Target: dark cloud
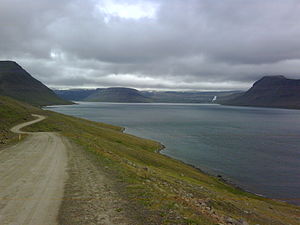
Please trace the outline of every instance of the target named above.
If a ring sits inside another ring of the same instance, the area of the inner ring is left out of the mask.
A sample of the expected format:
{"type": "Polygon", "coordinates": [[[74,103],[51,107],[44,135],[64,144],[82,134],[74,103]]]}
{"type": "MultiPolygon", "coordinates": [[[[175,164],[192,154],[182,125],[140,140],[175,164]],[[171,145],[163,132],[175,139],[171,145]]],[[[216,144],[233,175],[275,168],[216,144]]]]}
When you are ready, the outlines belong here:
{"type": "Polygon", "coordinates": [[[221,1],[199,0],[66,0],[1,0],[0,13],[0,59],[13,59],[20,63],[36,77],[52,87],[128,86],[137,88],[210,90],[223,89],[244,89],[260,76],[268,74],[283,74],[297,78],[300,73],[300,2],[296,0],[227,0],[221,1]],[[124,11],[118,15],[120,9],[124,11]]]}

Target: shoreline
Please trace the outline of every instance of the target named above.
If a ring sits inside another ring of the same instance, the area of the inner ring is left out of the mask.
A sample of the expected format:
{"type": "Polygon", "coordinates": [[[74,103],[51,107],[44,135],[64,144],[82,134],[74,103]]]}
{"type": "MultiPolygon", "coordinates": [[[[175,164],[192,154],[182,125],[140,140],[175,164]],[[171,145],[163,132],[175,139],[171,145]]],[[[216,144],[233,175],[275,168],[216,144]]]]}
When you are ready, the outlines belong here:
{"type": "MultiPolygon", "coordinates": [[[[223,177],[222,175],[218,174],[214,174],[207,172],[200,168],[192,164],[184,162],[184,161],[179,159],[173,158],[172,157],[161,153],[165,148],[166,150],[166,146],[162,144],[159,142],[163,147],[163,148],[156,150],[155,153],[161,154],[170,159],[179,161],[189,166],[190,166],[200,172],[206,175],[216,178],[220,181],[237,189],[248,193],[253,194],[260,197],[268,198],[265,196],[261,194],[254,193],[245,189],[241,187],[235,183],[223,177]]],[[[273,199],[271,198],[269,198],[269,199],[273,199]]]]}
{"type": "MultiPolygon", "coordinates": [[[[141,137],[137,135],[129,133],[126,132],[126,128],[127,130],[128,128],[116,125],[113,126],[115,126],[121,127],[120,132],[135,136],[139,138],[151,140],[156,142],[159,143],[160,147],[153,152],[157,153],[162,155],[170,159],[178,161],[195,169],[201,173],[214,178],[221,182],[234,188],[238,190],[258,197],[276,201],[278,201],[290,204],[296,206],[300,206],[300,202],[299,204],[295,204],[294,202],[290,202],[289,200],[283,200],[269,197],[265,195],[253,192],[243,188],[234,182],[223,176],[219,174],[210,173],[194,165],[183,161],[184,160],[174,158],[165,154],[160,153],[167,148],[165,145],[158,141],[150,138],[145,137],[141,137]]],[[[44,108],[44,110],[48,110],[53,112],[53,111],[46,108],[44,108]]],[[[65,115],[71,116],[72,115],[64,114],[65,115]]],[[[75,116],[75,117],[80,118],[82,117],[79,117],[75,116]]],[[[94,121],[95,122],[101,122],[99,121],[94,121]]],[[[88,119],[88,120],[92,121],[94,120],[92,120],[88,119]]],[[[111,124],[109,125],[114,125],[112,124],[111,124]]]]}
{"type": "MultiPolygon", "coordinates": [[[[283,202],[289,204],[296,206],[300,206],[300,202],[297,204],[291,201],[294,199],[289,200],[285,200],[274,198],[269,197],[265,195],[253,192],[241,187],[242,186],[240,186],[227,178],[219,174],[215,174],[207,172],[198,167],[194,165],[183,161],[184,160],[177,159],[167,155],[161,153],[165,148],[166,150],[166,146],[158,142],[161,146],[162,147],[158,149],[154,152],[163,155],[168,158],[170,159],[179,161],[184,164],[189,166],[206,175],[217,179],[221,182],[230,186],[240,191],[242,191],[256,196],[259,197],[271,200],[283,202]]],[[[155,141],[157,142],[158,141],[154,140],[155,141]]]]}
{"type": "MultiPolygon", "coordinates": [[[[267,198],[268,199],[282,201],[282,200],[271,198],[266,196],[262,194],[255,193],[247,190],[241,187],[237,184],[223,177],[222,175],[218,174],[214,174],[207,172],[200,168],[194,165],[183,161],[184,160],[177,159],[167,155],[160,153],[167,148],[165,145],[158,141],[154,140],[152,140],[160,144],[160,148],[154,151],[155,153],[160,154],[170,159],[179,161],[180,162],[191,167],[204,174],[208,176],[210,176],[216,178],[220,181],[237,189],[241,191],[249,193],[255,195],[259,197],[267,198]]],[[[130,133],[126,133],[126,127],[121,127],[121,132],[124,133],[132,135],[134,135],[130,133]]],[[[142,138],[144,137],[141,137],[137,136],[137,137],[142,138]]],[[[148,139],[151,140],[153,139],[148,139]]],[[[134,136],[136,136],[135,134],[134,136]]],[[[147,139],[146,137],[145,139],[147,139]]],[[[290,204],[292,204],[291,202],[290,204]]]]}
{"type": "MultiPolygon", "coordinates": [[[[299,206],[300,204],[296,204],[288,201],[269,197],[265,195],[253,192],[241,187],[242,186],[240,186],[227,178],[219,174],[215,174],[207,172],[200,168],[194,165],[183,161],[184,160],[174,158],[165,154],[160,153],[167,148],[165,145],[158,141],[154,140],[152,140],[160,144],[160,148],[154,151],[155,153],[160,154],[170,159],[175,160],[176,160],[195,169],[199,172],[211,177],[218,179],[219,181],[236,189],[240,191],[254,195],[258,197],[259,197],[271,200],[278,201],[286,203],[297,206],[299,206]]],[[[126,133],[126,127],[121,127],[121,132],[124,133],[132,135],[134,134],[126,133]]],[[[141,137],[137,136],[137,137],[141,138],[145,138],[143,137],[141,137]]],[[[148,139],[151,140],[153,139],[148,139]]]]}
{"type": "MultiPolygon", "coordinates": [[[[299,217],[300,207],[290,204],[257,196],[244,191],[240,191],[211,175],[206,175],[205,171],[216,175],[220,173],[226,177],[227,167],[218,171],[218,164],[207,164],[205,159],[201,164],[197,159],[201,160],[201,154],[197,157],[186,158],[182,155],[173,154],[173,147],[181,151],[197,147],[196,145],[184,146],[179,144],[188,140],[182,135],[171,136],[170,142],[163,136],[164,130],[160,129],[154,134],[146,132],[147,126],[142,129],[135,126],[124,128],[127,124],[124,117],[120,117],[123,127],[101,123],[101,119],[105,119],[100,113],[95,118],[100,120],[99,122],[55,112],[29,109],[25,112],[21,111],[20,121],[25,118],[27,112],[44,115],[48,118],[41,123],[25,128],[29,132],[56,132],[66,138],[65,144],[71,148],[69,158],[77,161],[68,161],[69,168],[68,173],[74,177],[66,185],[63,197],[65,204],[60,209],[60,214],[65,220],[61,223],[68,224],[93,224],[97,223],[114,224],[120,224],[119,216],[124,215],[124,219],[133,219],[127,224],[240,224],[299,224],[299,217]],[[180,160],[186,160],[198,166],[203,166],[203,171],[180,160]],[[161,143],[147,139],[147,136],[154,140],[160,140],[161,143]],[[132,127],[135,135],[126,134],[132,132],[132,127]],[[75,146],[69,146],[68,141],[75,146]],[[215,166],[216,170],[209,170],[215,166]],[[77,155],[75,145],[78,147],[77,155]],[[173,140],[178,140],[177,145],[173,140]],[[142,135],[146,138],[138,138],[142,135]],[[206,164],[212,167],[205,167],[206,164]]],[[[78,115],[87,115],[83,113],[73,112],[78,115]]],[[[5,114],[5,118],[9,118],[10,114],[5,114]]],[[[18,107],[13,107],[13,110],[18,111],[18,107]]],[[[240,174],[246,176],[245,172],[240,174]]],[[[201,150],[201,145],[197,150],[201,150]]]]}
{"type": "MultiPolygon", "coordinates": [[[[258,196],[245,191],[241,191],[210,174],[205,173],[200,169],[163,154],[169,150],[163,151],[167,145],[152,141],[146,138],[139,138],[144,132],[138,129],[135,135],[127,133],[132,129],[123,125],[123,129],[119,126],[90,122],[85,119],[80,119],[73,116],[66,116],[59,113],[52,116],[48,122],[41,127],[34,128],[38,131],[42,128],[48,130],[55,130],[62,124],[66,124],[60,130],[68,137],[75,141],[87,151],[94,153],[101,168],[108,172],[109,177],[116,178],[116,184],[121,184],[122,188],[115,191],[126,199],[135,204],[132,209],[128,203],[129,208],[125,207],[124,212],[128,209],[139,211],[141,206],[145,206],[145,217],[149,216],[151,222],[157,219],[165,221],[172,220],[172,224],[186,224],[190,221],[195,221],[195,224],[212,224],[211,221],[222,223],[246,221],[250,224],[271,224],[275,221],[279,224],[298,224],[298,220],[294,217],[300,210],[299,206],[258,196]],[[274,219],[273,211],[284,212],[274,219]],[[101,145],[104,140],[105,148],[101,145]],[[258,216],[253,217],[253,213],[258,216]]],[[[155,135],[152,139],[160,140],[159,136],[155,135]]]]}

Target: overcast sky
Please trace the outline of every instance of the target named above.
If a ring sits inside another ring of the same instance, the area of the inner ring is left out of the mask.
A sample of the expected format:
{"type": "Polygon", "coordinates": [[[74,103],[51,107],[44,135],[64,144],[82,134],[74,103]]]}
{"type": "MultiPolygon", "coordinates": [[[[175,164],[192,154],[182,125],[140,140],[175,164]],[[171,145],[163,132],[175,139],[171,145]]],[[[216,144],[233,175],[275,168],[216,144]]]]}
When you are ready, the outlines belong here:
{"type": "Polygon", "coordinates": [[[261,76],[282,74],[292,78],[300,78],[300,0],[126,0],[0,0],[0,60],[15,60],[35,77],[51,87],[58,88],[75,88],[125,86],[141,89],[180,90],[231,90],[246,89],[261,76]]]}

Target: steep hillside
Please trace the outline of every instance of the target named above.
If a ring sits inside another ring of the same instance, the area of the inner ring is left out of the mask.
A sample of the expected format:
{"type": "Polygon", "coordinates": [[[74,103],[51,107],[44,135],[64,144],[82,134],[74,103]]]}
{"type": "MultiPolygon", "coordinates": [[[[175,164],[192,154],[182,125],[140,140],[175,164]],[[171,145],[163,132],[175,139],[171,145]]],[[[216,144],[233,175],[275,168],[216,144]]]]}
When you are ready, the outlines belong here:
{"type": "Polygon", "coordinates": [[[0,95],[8,96],[33,105],[40,106],[48,105],[65,104],[70,104],[70,102],[62,99],[58,97],[55,93],[39,81],[34,78],[20,66],[16,62],[10,61],[0,61],[0,95]]]}
{"type": "Polygon", "coordinates": [[[266,76],[255,82],[251,88],[245,93],[227,101],[224,101],[223,104],[228,105],[247,106],[270,107],[287,108],[296,109],[300,109],[300,80],[288,79],[283,76],[266,76]]]}
{"type": "Polygon", "coordinates": [[[93,94],[84,99],[85,101],[104,102],[121,102],[134,103],[151,102],[151,99],[142,95],[142,93],[135,89],[119,87],[114,87],[116,88],[99,89],[93,94]]]}

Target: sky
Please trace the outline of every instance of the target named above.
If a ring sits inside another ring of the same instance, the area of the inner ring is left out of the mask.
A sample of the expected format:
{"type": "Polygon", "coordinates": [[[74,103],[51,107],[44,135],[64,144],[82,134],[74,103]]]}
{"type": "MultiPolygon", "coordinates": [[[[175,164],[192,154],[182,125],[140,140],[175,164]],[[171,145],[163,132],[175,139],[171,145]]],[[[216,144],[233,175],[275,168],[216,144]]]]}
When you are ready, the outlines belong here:
{"type": "Polygon", "coordinates": [[[254,81],[265,75],[284,75],[291,78],[300,78],[300,0],[294,0],[152,0],[0,0],[0,60],[14,60],[35,77],[50,87],[59,89],[72,88],[88,88],[122,86],[150,90],[188,90],[192,91],[223,90],[244,90],[250,87],[254,81]]]}

